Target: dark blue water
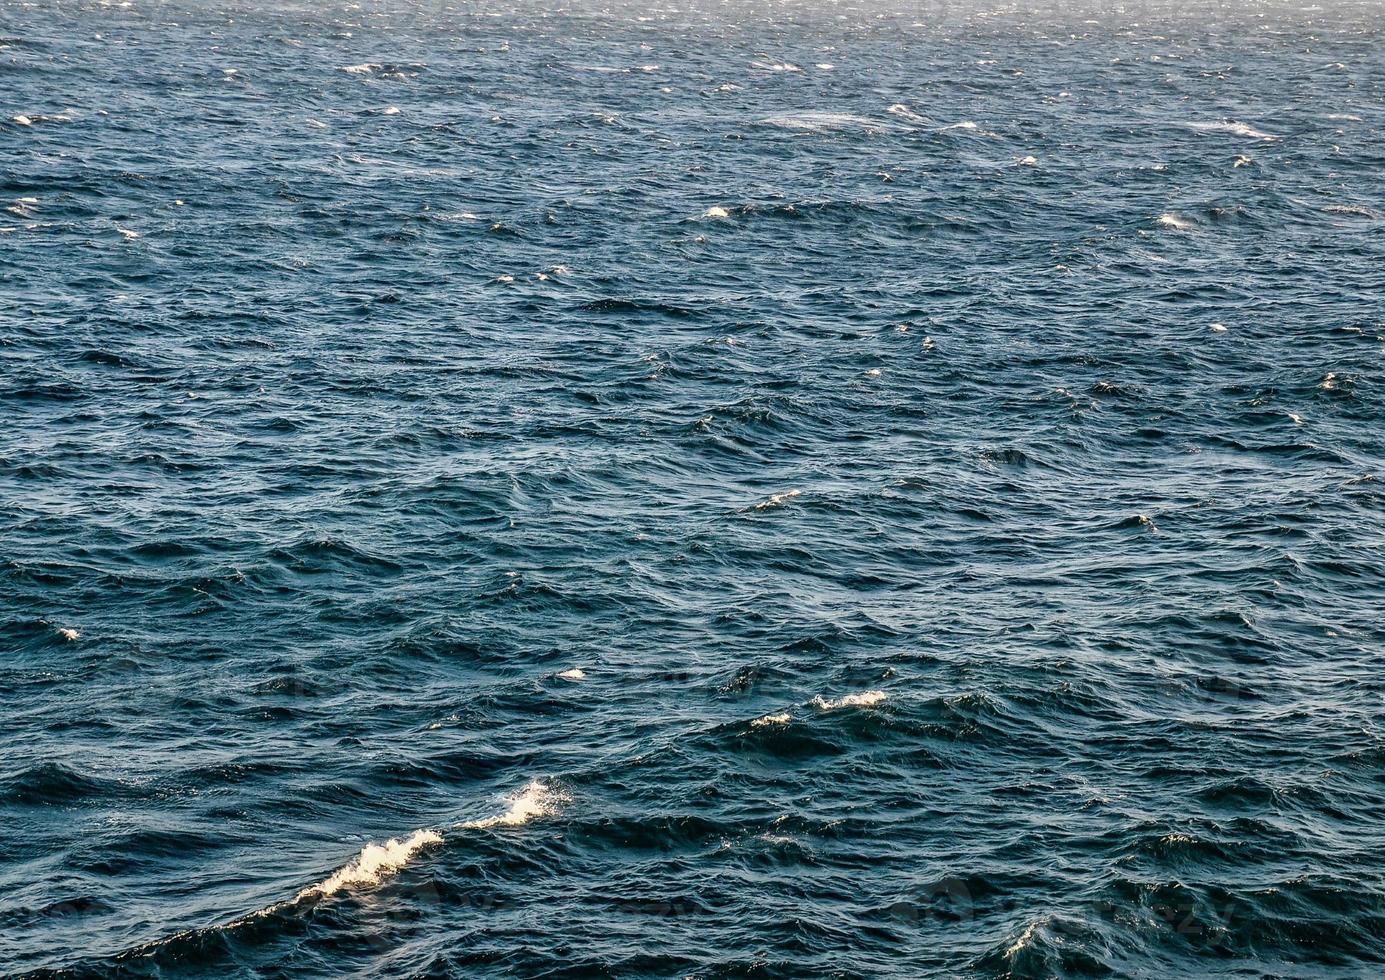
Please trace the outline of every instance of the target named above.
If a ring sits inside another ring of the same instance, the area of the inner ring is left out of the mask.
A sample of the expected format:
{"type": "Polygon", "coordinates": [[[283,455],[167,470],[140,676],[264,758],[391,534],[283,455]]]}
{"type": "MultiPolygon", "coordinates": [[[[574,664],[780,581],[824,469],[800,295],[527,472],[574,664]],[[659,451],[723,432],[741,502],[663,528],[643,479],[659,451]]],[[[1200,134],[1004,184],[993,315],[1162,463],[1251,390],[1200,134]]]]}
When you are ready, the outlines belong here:
{"type": "Polygon", "coordinates": [[[1029,12],[982,5],[442,6],[436,3],[0,3],[0,974],[78,977],[1373,977],[1385,969],[1385,20],[1379,4],[1163,6],[1029,12]]]}

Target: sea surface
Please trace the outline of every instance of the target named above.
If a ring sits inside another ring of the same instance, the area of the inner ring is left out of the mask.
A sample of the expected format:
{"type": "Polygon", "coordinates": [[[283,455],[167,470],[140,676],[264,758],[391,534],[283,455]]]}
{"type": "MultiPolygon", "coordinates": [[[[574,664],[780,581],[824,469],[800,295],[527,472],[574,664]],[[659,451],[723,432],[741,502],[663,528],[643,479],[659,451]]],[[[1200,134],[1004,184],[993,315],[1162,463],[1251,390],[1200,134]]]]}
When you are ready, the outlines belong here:
{"type": "Polygon", "coordinates": [[[527,3],[0,0],[0,976],[42,977],[873,978],[1373,978],[1385,970],[1385,4],[1357,2],[1004,6],[994,3],[527,3]]]}

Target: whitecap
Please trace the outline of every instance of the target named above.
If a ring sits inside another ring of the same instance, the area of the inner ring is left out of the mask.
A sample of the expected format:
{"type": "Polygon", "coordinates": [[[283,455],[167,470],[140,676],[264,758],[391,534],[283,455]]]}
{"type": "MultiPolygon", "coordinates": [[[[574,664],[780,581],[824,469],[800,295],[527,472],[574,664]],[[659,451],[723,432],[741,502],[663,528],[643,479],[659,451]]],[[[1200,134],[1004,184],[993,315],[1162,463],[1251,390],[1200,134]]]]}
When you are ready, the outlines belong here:
{"type": "Polygon", "coordinates": [[[68,641],[76,641],[80,636],[80,632],[75,629],[60,626],[57,630],[58,634],[68,641]]]}
{"type": "Polygon", "coordinates": [[[751,723],[752,727],[762,727],[774,725],[778,726],[787,725],[791,720],[791,715],[787,712],[770,714],[754,719],[751,723]]]}
{"type": "Polygon", "coordinates": [[[400,109],[395,106],[387,106],[382,112],[383,115],[395,115],[400,113],[400,109]]]}
{"type": "Polygon", "coordinates": [[[1325,212],[1329,213],[1349,215],[1361,217],[1373,217],[1374,213],[1371,209],[1363,205],[1343,204],[1333,204],[1322,208],[1325,212]]]}
{"type": "Polygon", "coordinates": [[[1219,122],[1190,122],[1185,125],[1196,131],[1226,133],[1261,140],[1275,140],[1281,137],[1263,132],[1243,123],[1232,121],[1223,121],[1219,122]]]}
{"type": "Polygon", "coordinates": [[[864,117],[847,113],[821,112],[810,111],[769,117],[760,120],[761,124],[786,129],[812,131],[828,131],[848,129],[863,129],[868,130],[880,128],[882,123],[864,117]]]}
{"type": "Polygon", "coordinates": [[[1209,330],[1212,332],[1219,333],[1227,332],[1228,328],[1222,323],[1214,323],[1209,326],[1209,330]]]}
{"type": "Polygon", "coordinates": [[[1015,163],[1020,166],[1037,166],[1037,158],[1032,155],[1027,155],[1027,156],[1020,158],[1015,163]]]}
{"type": "Polygon", "coordinates": [[[958,130],[966,130],[973,131],[979,129],[979,124],[973,121],[967,120],[941,127],[943,131],[958,130]]]}
{"type": "Polygon", "coordinates": [[[880,689],[848,695],[835,699],[827,699],[820,695],[816,696],[811,703],[821,709],[827,711],[839,709],[845,707],[871,707],[883,702],[888,698],[888,694],[880,689]]]}
{"type": "Polygon", "coordinates": [[[719,206],[712,206],[702,213],[701,217],[711,219],[720,219],[729,217],[729,212],[726,208],[719,206]]]}
{"type": "Polygon", "coordinates": [[[773,72],[800,72],[803,70],[798,66],[788,62],[776,62],[768,63],[757,61],[752,61],[751,67],[758,70],[773,72]]]}
{"type": "Polygon", "coordinates": [[[32,118],[26,115],[19,114],[12,117],[12,121],[16,124],[22,126],[31,126],[33,122],[32,118]]]}
{"type": "Polygon", "coordinates": [[[549,783],[537,779],[531,781],[521,790],[507,799],[509,806],[504,813],[489,817],[461,822],[455,826],[466,829],[487,829],[495,827],[510,827],[523,825],[534,819],[554,814],[561,803],[567,800],[567,795],[549,783]]]}
{"type": "Polygon", "coordinates": [[[768,499],[755,505],[753,509],[757,510],[761,510],[773,508],[780,506],[788,500],[800,495],[801,491],[797,489],[792,489],[784,492],[771,495],[768,499]]]}
{"type": "Polygon", "coordinates": [[[368,844],[354,860],[323,881],[302,890],[294,900],[299,900],[316,895],[327,897],[348,886],[376,883],[402,868],[416,852],[428,844],[441,843],[443,838],[437,832],[425,829],[416,831],[406,838],[391,839],[384,844],[368,844]]]}
{"type": "Polygon", "coordinates": [[[382,67],[382,65],[377,63],[364,63],[356,65],[342,66],[338,70],[351,74],[370,74],[382,67]]]}
{"type": "Polygon", "coordinates": [[[1158,227],[1175,230],[1188,230],[1193,227],[1192,223],[1185,219],[1180,218],[1172,214],[1166,213],[1156,218],[1155,223],[1158,227]]]}
{"type": "Polygon", "coordinates": [[[927,123],[926,119],[913,111],[905,104],[891,104],[887,109],[888,113],[919,123],[927,123]]]}
{"type": "Polygon", "coordinates": [[[584,671],[580,668],[572,668],[555,674],[557,678],[565,680],[576,681],[585,679],[586,675],[584,671]]]}

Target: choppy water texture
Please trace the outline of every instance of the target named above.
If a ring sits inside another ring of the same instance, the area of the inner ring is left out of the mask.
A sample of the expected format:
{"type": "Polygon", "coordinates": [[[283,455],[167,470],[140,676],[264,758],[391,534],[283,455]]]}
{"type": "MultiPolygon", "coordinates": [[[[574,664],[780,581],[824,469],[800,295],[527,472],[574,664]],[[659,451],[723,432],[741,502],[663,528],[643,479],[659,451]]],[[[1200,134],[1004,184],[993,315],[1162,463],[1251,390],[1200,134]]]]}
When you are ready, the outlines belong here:
{"type": "Polygon", "coordinates": [[[1385,967],[1385,609],[1382,367],[1385,363],[1385,11],[1375,4],[1164,6],[1031,13],[971,6],[444,7],[434,4],[0,3],[0,704],[0,973],[99,977],[1373,977],[1385,967]]]}

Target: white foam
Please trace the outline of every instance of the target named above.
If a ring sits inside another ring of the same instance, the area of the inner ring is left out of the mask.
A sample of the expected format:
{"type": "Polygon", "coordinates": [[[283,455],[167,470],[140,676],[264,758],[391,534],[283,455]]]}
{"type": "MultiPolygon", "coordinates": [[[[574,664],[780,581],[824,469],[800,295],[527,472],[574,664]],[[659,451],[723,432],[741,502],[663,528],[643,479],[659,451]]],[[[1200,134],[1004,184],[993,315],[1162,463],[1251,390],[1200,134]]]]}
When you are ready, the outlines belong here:
{"type": "Polygon", "coordinates": [[[16,124],[22,126],[31,126],[33,121],[28,115],[19,114],[12,117],[12,121],[16,124]]]}
{"type": "Polygon", "coordinates": [[[1362,217],[1371,217],[1375,215],[1369,208],[1363,205],[1350,205],[1335,204],[1326,206],[1323,210],[1328,213],[1352,215],[1362,217]]]}
{"type": "Polygon", "coordinates": [[[384,844],[368,844],[353,861],[323,881],[302,890],[294,900],[299,900],[316,895],[329,896],[348,886],[374,884],[404,867],[415,853],[428,844],[441,843],[442,837],[437,832],[425,829],[416,831],[406,838],[391,839],[384,844]]]}
{"type": "Polygon", "coordinates": [[[1209,331],[1219,333],[1227,332],[1228,328],[1222,323],[1214,323],[1209,326],[1209,331]]]}
{"type": "Polygon", "coordinates": [[[971,121],[963,121],[943,127],[944,131],[961,129],[962,130],[977,130],[979,127],[978,123],[971,121]]]}
{"type": "Polygon", "coordinates": [[[820,112],[811,111],[768,117],[761,120],[761,124],[793,130],[820,131],[830,131],[848,129],[877,129],[881,127],[881,122],[848,113],[820,112]]]}
{"type": "Polygon", "coordinates": [[[58,634],[68,641],[75,641],[80,637],[80,633],[76,629],[61,627],[57,629],[58,634]]]}
{"type": "Polygon", "coordinates": [[[914,122],[921,123],[928,122],[923,117],[913,111],[903,104],[892,104],[887,108],[887,112],[914,122]]]}
{"type": "Polygon", "coordinates": [[[729,217],[729,212],[726,208],[719,206],[712,206],[702,213],[702,217],[712,219],[720,219],[729,217]]]}
{"type": "Polygon", "coordinates": [[[790,499],[800,495],[801,491],[797,489],[793,489],[780,493],[771,495],[767,500],[755,505],[754,510],[760,510],[768,509],[780,506],[790,499]]]}
{"type": "Polygon", "coordinates": [[[584,671],[580,668],[573,668],[557,673],[556,677],[564,680],[577,681],[585,679],[586,675],[584,671]]]}
{"type": "Polygon", "coordinates": [[[751,723],[752,727],[763,727],[773,725],[785,725],[789,724],[791,717],[788,712],[767,715],[754,719],[751,723]]]}
{"type": "Polygon", "coordinates": [[[509,807],[504,813],[490,817],[462,822],[456,826],[466,829],[487,829],[497,827],[513,827],[525,824],[536,818],[552,815],[567,797],[562,791],[542,780],[533,780],[517,793],[508,798],[509,807]]]}
{"type": "Polygon", "coordinates": [[[1038,161],[1034,155],[1028,155],[1027,156],[1020,158],[1016,161],[1017,165],[1024,166],[1036,166],[1038,161]]]}
{"type": "Polygon", "coordinates": [[[133,240],[139,238],[139,233],[134,231],[117,227],[116,230],[127,240],[133,240]]]}
{"type": "Polygon", "coordinates": [[[369,74],[382,67],[382,65],[375,63],[364,63],[356,65],[341,66],[339,70],[351,74],[369,74]]]}
{"type": "Polygon", "coordinates": [[[751,62],[751,67],[758,70],[773,72],[800,72],[803,70],[799,66],[786,62],[774,62],[768,63],[757,61],[751,62]]]}
{"type": "Polygon", "coordinates": [[[1191,122],[1187,124],[1189,128],[1203,132],[1226,133],[1259,140],[1275,140],[1281,137],[1263,132],[1243,123],[1232,121],[1224,121],[1220,122],[1191,122]]]}
{"type": "Polygon", "coordinates": [[[1192,228],[1192,223],[1169,213],[1161,214],[1154,222],[1158,227],[1176,230],[1187,230],[1192,228]]]}
{"type": "Polygon", "coordinates": [[[400,113],[400,109],[395,106],[387,106],[382,112],[383,115],[395,115],[400,113]]]}
{"type": "Polygon", "coordinates": [[[889,696],[886,692],[878,690],[872,690],[835,699],[827,699],[820,695],[815,697],[812,703],[822,710],[834,710],[846,707],[872,707],[886,700],[889,696]]]}

